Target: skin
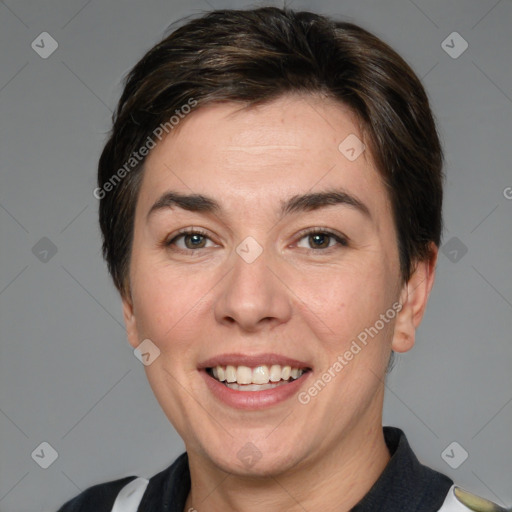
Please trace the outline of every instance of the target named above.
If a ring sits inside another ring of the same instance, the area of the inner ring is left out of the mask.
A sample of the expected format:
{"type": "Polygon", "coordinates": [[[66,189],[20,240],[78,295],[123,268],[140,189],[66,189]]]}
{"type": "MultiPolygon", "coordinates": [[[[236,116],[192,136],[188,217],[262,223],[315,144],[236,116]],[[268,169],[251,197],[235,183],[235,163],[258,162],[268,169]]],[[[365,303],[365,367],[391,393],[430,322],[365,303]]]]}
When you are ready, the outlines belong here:
{"type": "Polygon", "coordinates": [[[189,457],[192,486],[185,510],[204,511],[349,510],[368,492],[390,459],[381,429],[385,373],[391,350],[403,353],[411,348],[433,284],[437,249],[433,245],[431,259],[419,263],[407,284],[401,280],[395,229],[388,197],[369,150],[350,162],[337,148],[350,133],[364,139],[354,115],[340,104],[314,96],[288,96],[249,110],[234,104],[213,104],[194,111],[147,158],[136,211],[129,280],[131,293],[122,300],[128,338],[134,348],[148,337],[162,353],[145,371],[156,398],[185,443],[189,457]],[[295,396],[273,406],[255,410],[239,410],[222,403],[210,392],[198,370],[199,362],[224,353],[258,354],[277,353],[307,362],[312,369],[299,391],[307,390],[347,349],[360,332],[371,326],[398,300],[403,309],[305,406],[295,396]],[[301,194],[332,189],[342,189],[368,206],[369,216],[349,205],[339,204],[279,217],[280,202],[301,194]],[[147,214],[162,194],[171,190],[185,194],[204,194],[220,202],[220,213],[192,212],[173,206],[147,214]],[[264,251],[249,265],[235,250],[248,235],[254,238],[264,251]],[[315,241],[300,233],[307,228],[328,229],[348,238],[347,246],[325,237],[315,241]],[[200,249],[192,248],[191,237],[175,239],[179,229],[195,227],[207,232],[200,249]],[[236,454],[250,441],[262,456],[249,468],[236,454]]]}

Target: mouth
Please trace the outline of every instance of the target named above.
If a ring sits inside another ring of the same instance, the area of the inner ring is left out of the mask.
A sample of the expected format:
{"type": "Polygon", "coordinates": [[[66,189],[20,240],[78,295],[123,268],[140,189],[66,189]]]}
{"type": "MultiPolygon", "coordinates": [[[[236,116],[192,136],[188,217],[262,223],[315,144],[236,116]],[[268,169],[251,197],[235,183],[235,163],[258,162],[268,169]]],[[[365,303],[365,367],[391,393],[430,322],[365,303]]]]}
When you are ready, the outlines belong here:
{"type": "Polygon", "coordinates": [[[242,365],[237,366],[231,365],[217,365],[213,367],[206,367],[206,372],[210,377],[221,383],[229,389],[237,391],[263,391],[272,389],[289,384],[299,379],[306,373],[312,370],[307,367],[294,367],[287,365],[271,364],[273,365],[261,365],[253,367],[242,365]]]}
{"type": "Polygon", "coordinates": [[[210,393],[221,402],[235,409],[256,410],[275,406],[290,399],[298,393],[313,373],[313,367],[302,361],[282,355],[270,353],[254,355],[233,353],[216,356],[198,364],[198,369],[203,378],[210,393]]]}

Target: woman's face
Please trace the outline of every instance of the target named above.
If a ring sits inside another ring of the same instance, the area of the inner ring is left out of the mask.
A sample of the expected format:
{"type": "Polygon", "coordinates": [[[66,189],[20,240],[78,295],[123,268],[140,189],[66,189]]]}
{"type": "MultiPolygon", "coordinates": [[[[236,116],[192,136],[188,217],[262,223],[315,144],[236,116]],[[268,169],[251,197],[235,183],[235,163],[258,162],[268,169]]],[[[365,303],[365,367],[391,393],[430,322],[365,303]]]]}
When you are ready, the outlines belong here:
{"type": "Polygon", "coordinates": [[[338,104],[308,96],[282,98],[258,108],[243,109],[233,104],[211,105],[192,112],[173,133],[157,145],[147,158],[136,211],[130,271],[131,297],[123,302],[129,338],[134,348],[148,338],[161,353],[145,367],[149,382],[163,410],[184,440],[189,454],[233,474],[276,474],[301,464],[305,466],[353,436],[362,435],[381,421],[383,379],[392,347],[402,351],[410,348],[406,341],[394,347],[393,334],[399,301],[403,299],[396,236],[388,196],[369,154],[355,137],[363,139],[353,115],[338,104]]]}

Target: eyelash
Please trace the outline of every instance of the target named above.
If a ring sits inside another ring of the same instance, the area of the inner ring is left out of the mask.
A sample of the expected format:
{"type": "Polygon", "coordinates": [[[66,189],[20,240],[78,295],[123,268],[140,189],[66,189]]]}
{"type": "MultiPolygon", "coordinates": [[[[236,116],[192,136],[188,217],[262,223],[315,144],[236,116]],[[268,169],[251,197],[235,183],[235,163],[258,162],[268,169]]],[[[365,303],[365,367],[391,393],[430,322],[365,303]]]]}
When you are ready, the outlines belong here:
{"type": "MultiPolygon", "coordinates": [[[[299,241],[308,236],[315,235],[326,235],[337,242],[339,246],[344,247],[348,247],[349,243],[348,238],[343,235],[337,233],[326,228],[308,228],[298,234],[299,241]]],[[[332,252],[330,251],[337,248],[334,246],[330,246],[324,249],[318,248],[314,248],[306,249],[309,253],[309,251],[317,253],[318,251],[327,252],[332,252]]]]}
{"type": "MultiPolygon", "coordinates": [[[[299,241],[308,236],[315,235],[326,235],[337,242],[338,245],[342,247],[348,247],[349,243],[348,238],[342,235],[325,228],[308,228],[298,234],[298,239],[299,241]]],[[[187,235],[198,235],[210,239],[207,232],[199,228],[186,228],[179,231],[177,235],[168,240],[164,240],[162,244],[164,247],[169,248],[179,239],[187,235]]],[[[326,248],[312,248],[306,249],[307,253],[330,252],[337,247],[333,246],[330,246],[326,248]]],[[[182,253],[189,254],[197,252],[197,249],[190,249],[174,248],[174,250],[182,253]]],[[[202,247],[198,249],[203,249],[202,247]]]]}
{"type": "MultiPolygon", "coordinates": [[[[208,234],[203,230],[199,228],[186,228],[179,231],[177,235],[172,238],[168,240],[164,240],[163,245],[168,248],[179,239],[187,235],[199,235],[206,238],[209,238],[208,234]]],[[[175,248],[176,251],[189,254],[193,252],[197,252],[197,249],[189,249],[175,248]]]]}

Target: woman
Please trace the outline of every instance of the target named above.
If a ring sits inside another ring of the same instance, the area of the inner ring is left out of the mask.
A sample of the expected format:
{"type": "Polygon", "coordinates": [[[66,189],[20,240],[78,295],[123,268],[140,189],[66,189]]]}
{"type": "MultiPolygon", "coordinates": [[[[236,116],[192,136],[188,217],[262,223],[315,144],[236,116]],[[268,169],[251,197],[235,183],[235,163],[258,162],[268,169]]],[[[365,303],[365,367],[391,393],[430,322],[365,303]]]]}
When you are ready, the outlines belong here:
{"type": "Polygon", "coordinates": [[[241,511],[282,510],[382,511],[499,510],[497,506],[459,490],[448,477],[419,464],[401,429],[382,426],[384,379],[393,353],[411,350],[432,287],[441,235],[442,183],[442,152],[426,94],[421,84],[404,60],[380,40],[359,27],[306,12],[265,8],[246,11],[214,11],[181,27],[148,52],[128,75],[112,131],[99,162],[98,189],[104,255],[122,299],[128,339],[145,366],[148,380],[161,406],[188,449],[167,469],[149,480],[131,477],[90,488],[60,509],[64,512],[91,510],[241,511]]]}

